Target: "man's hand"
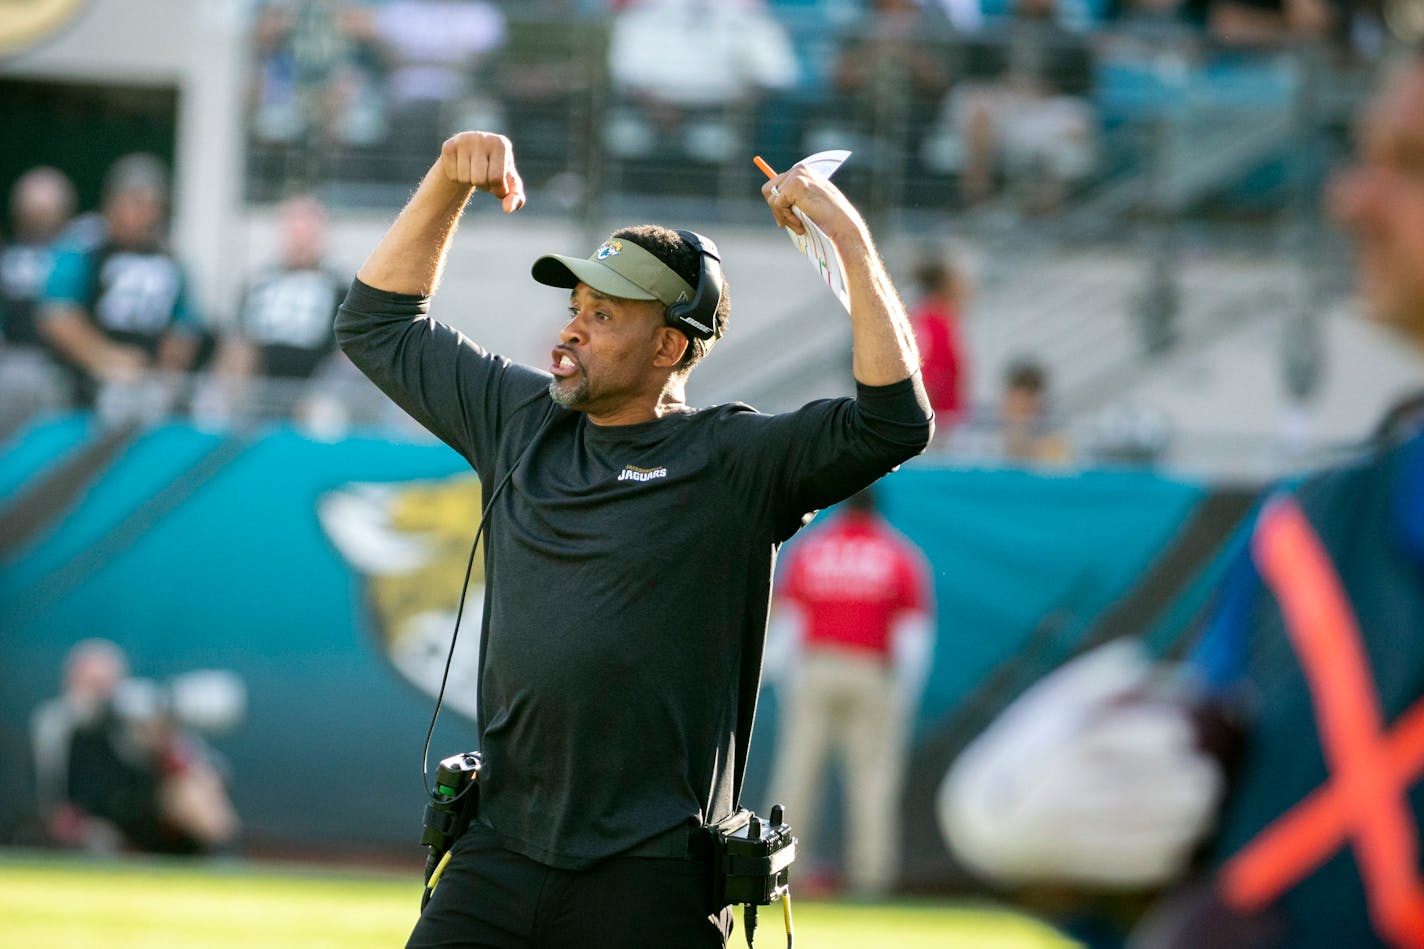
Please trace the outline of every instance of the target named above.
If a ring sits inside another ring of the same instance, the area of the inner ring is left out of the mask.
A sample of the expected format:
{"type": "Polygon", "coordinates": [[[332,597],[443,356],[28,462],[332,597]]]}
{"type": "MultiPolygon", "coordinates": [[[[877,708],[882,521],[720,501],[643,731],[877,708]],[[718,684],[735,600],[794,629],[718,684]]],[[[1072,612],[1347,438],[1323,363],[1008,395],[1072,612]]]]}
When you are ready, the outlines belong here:
{"type": "Polygon", "coordinates": [[[91,367],[92,375],[103,381],[124,384],[132,384],[138,382],[149,367],[149,357],[145,351],[135,346],[115,343],[108,343],[99,348],[95,353],[91,367]]]}
{"type": "Polygon", "coordinates": [[[452,136],[443,143],[439,164],[442,172],[450,182],[458,185],[473,186],[474,190],[488,192],[500,200],[504,211],[511,214],[523,207],[526,201],[522,181],[516,169],[512,145],[508,138],[499,134],[476,131],[465,131],[452,136]]]}
{"type": "Polygon", "coordinates": [[[840,250],[846,240],[868,240],[868,233],[863,218],[839,189],[814,169],[799,164],[767,181],[761,189],[778,225],[790,228],[796,234],[805,235],[805,226],[792,209],[797,208],[820,227],[840,250]]]}
{"type": "Polygon", "coordinates": [[[465,130],[444,141],[439,158],[432,164],[417,190],[390,229],[358,271],[358,278],[369,286],[395,293],[431,295],[437,286],[459,218],[473,190],[485,190],[499,199],[506,214],[522,208],[526,200],[523,184],[515,165],[512,145],[506,137],[492,133],[465,130]]]}
{"type": "Polygon", "coordinates": [[[761,190],[778,224],[791,229],[795,235],[806,236],[806,227],[796,214],[797,210],[821,229],[832,243],[844,269],[852,332],[852,367],[855,380],[869,386],[890,385],[911,378],[919,369],[920,362],[913,335],[901,302],[873,244],[869,229],[861,215],[840,190],[816,170],[800,164],[766,182],[761,190]]]}

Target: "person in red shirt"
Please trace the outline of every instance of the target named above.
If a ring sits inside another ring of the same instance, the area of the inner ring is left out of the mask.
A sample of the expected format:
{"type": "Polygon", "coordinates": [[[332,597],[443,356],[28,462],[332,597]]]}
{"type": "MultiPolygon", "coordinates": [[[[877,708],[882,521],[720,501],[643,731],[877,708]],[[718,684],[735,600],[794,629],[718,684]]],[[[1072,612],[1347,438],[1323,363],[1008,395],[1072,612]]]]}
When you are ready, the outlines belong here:
{"type": "Polygon", "coordinates": [[[877,513],[874,495],[867,489],[847,500],[836,518],[787,551],[775,588],[771,638],[767,654],[768,675],[782,678],[776,789],[804,845],[814,850],[818,794],[829,755],[837,752],[845,781],[847,812],[846,882],[853,893],[864,896],[882,895],[893,884],[898,863],[898,807],[907,752],[908,727],[928,670],[933,643],[933,599],[929,566],[924,554],[877,513]]]}
{"type": "Polygon", "coordinates": [[[950,263],[937,259],[924,262],[916,269],[915,278],[920,290],[919,301],[909,315],[920,353],[922,378],[936,417],[937,429],[941,434],[947,431],[967,413],[966,396],[968,389],[964,349],[960,329],[960,312],[967,294],[966,278],[950,263]]]}

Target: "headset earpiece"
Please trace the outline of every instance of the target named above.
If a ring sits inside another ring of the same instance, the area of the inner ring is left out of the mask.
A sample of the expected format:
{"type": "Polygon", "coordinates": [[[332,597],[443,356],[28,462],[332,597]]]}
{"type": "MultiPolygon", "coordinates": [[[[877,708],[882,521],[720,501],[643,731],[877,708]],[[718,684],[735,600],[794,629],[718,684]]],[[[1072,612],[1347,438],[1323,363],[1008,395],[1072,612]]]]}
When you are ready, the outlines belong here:
{"type": "Polygon", "coordinates": [[[716,326],[716,314],[722,297],[723,280],[719,254],[715,244],[710,239],[689,230],[678,230],[678,235],[698,252],[700,260],[698,280],[693,298],[687,301],[678,301],[668,306],[667,311],[668,322],[689,336],[704,340],[714,337],[716,326]]]}

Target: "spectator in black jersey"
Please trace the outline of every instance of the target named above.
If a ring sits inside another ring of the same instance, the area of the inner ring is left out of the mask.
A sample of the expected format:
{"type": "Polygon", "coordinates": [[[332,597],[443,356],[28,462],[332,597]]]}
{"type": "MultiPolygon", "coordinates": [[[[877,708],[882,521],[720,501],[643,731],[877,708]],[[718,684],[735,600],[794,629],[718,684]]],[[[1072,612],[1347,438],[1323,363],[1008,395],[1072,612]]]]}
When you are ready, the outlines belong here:
{"type": "MultiPolygon", "coordinates": [[[[306,391],[306,383],[334,361],[346,361],[338,355],[332,323],[335,312],[349,284],[349,275],[341,276],[326,260],[327,215],[321,203],[307,194],[286,199],[278,209],[280,259],[257,273],[244,289],[233,333],[224,340],[217,359],[223,402],[288,414],[306,391]],[[253,392],[249,382],[256,376],[268,382],[261,392],[253,392]]],[[[215,403],[209,403],[207,411],[227,411],[215,403]]]]}
{"type": "Polygon", "coordinates": [[[700,826],[727,817],[738,804],[757,693],[774,552],[813,512],[848,496],[924,449],[933,428],[908,321],[860,215],[824,177],[798,166],[763,188],[777,223],[801,231],[796,207],[825,229],[847,267],[857,394],[771,417],[738,403],[695,410],[684,401],[686,375],[725,329],[730,298],[687,235],[652,225],[619,230],[587,259],[550,255],[534,263],[535,279],[568,290],[568,315],[544,370],[493,355],[426,314],[462,210],[474,190],[490,191],[510,213],[526,201],[510,143],[501,135],[467,131],[451,138],[394,225],[367,260],[337,317],[337,338],[351,359],[408,412],[472,463],[492,500],[485,546],[486,581],[479,681],[452,684],[477,691],[477,742],[485,758],[478,819],[459,841],[408,946],[723,946],[731,911],[712,904],[700,826]],[[709,310],[694,314],[705,328],[669,324],[669,307],[701,292],[709,310]]]}
{"type": "Polygon", "coordinates": [[[167,194],[167,172],[155,156],[136,153],[118,159],[105,177],[102,201],[105,233],[98,245],[58,247],[40,309],[40,330],[74,371],[80,404],[92,404],[105,383],[134,387],[153,371],[183,372],[192,366],[201,336],[200,324],[192,308],[187,276],[163,242],[167,194]]]}

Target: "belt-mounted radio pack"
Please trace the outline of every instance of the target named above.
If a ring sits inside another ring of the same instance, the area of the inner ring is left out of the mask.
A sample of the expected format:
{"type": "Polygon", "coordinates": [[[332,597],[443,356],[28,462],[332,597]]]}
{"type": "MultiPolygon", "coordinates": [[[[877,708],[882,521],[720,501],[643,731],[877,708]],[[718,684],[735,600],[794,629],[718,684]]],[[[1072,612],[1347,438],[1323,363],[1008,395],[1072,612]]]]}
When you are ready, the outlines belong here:
{"type": "Polygon", "coordinates": [[[705,828],[712,838],[714,905],[723,906],[734,904],[767,905],[779,899],[787,890],[789,883],[789,868],[796,855],[796,839],[791,833],[790,825],[785,823],[781,806],[776,804],[771,811],[769,820],[764,821],[747,808],[740,809],[727,819],[705,828]]]}
{"type": "MultiPolygon", "coordinates": [[[[707,845],[705,851],[711,864],[713,906],[744,905],[744,932],[749,947],[754,945],[757,907],[781,901],[789,948],[793,943],[789,882],[789,869],[796,856],[797,842],[779,804],[773,806],[766,821],[744,807],[722,821],[703,827],[707,845]]],[[[451,857],[451,847],[478,814],[478,777],[484,761],[478,751],[449,756],[439,762],[433,792],[425,807],[420,844],[427,849],[421,909],[428,903],[451,857]]]]}
{"type": "Polygon", "coordinates": [[[753,947],[757,920],[757,908],[778,901],[782,903],[788,949],[794,944],[788,869],[796,858],[797,842],[785,820],[782,805],[772,806],[768,820],[764,821],[747,808],[741,808],[729,817],[704,829],[711,838],[711,851],[714,906],[719,907],[744,903],[743,925],[747,946],[753,947]]]}
{"type": "Polygon", "coordinates": [[[477,751],[450,756],[442,760],[437,770],[435,788],[425,807],[420,843],[428,849],[424,875],[425,886],[422,897],[422,910],[429,900],[450,858],[450,849],[455,840],[467,829],[478,810],[478,776],[483,760],[477,751]]]}

